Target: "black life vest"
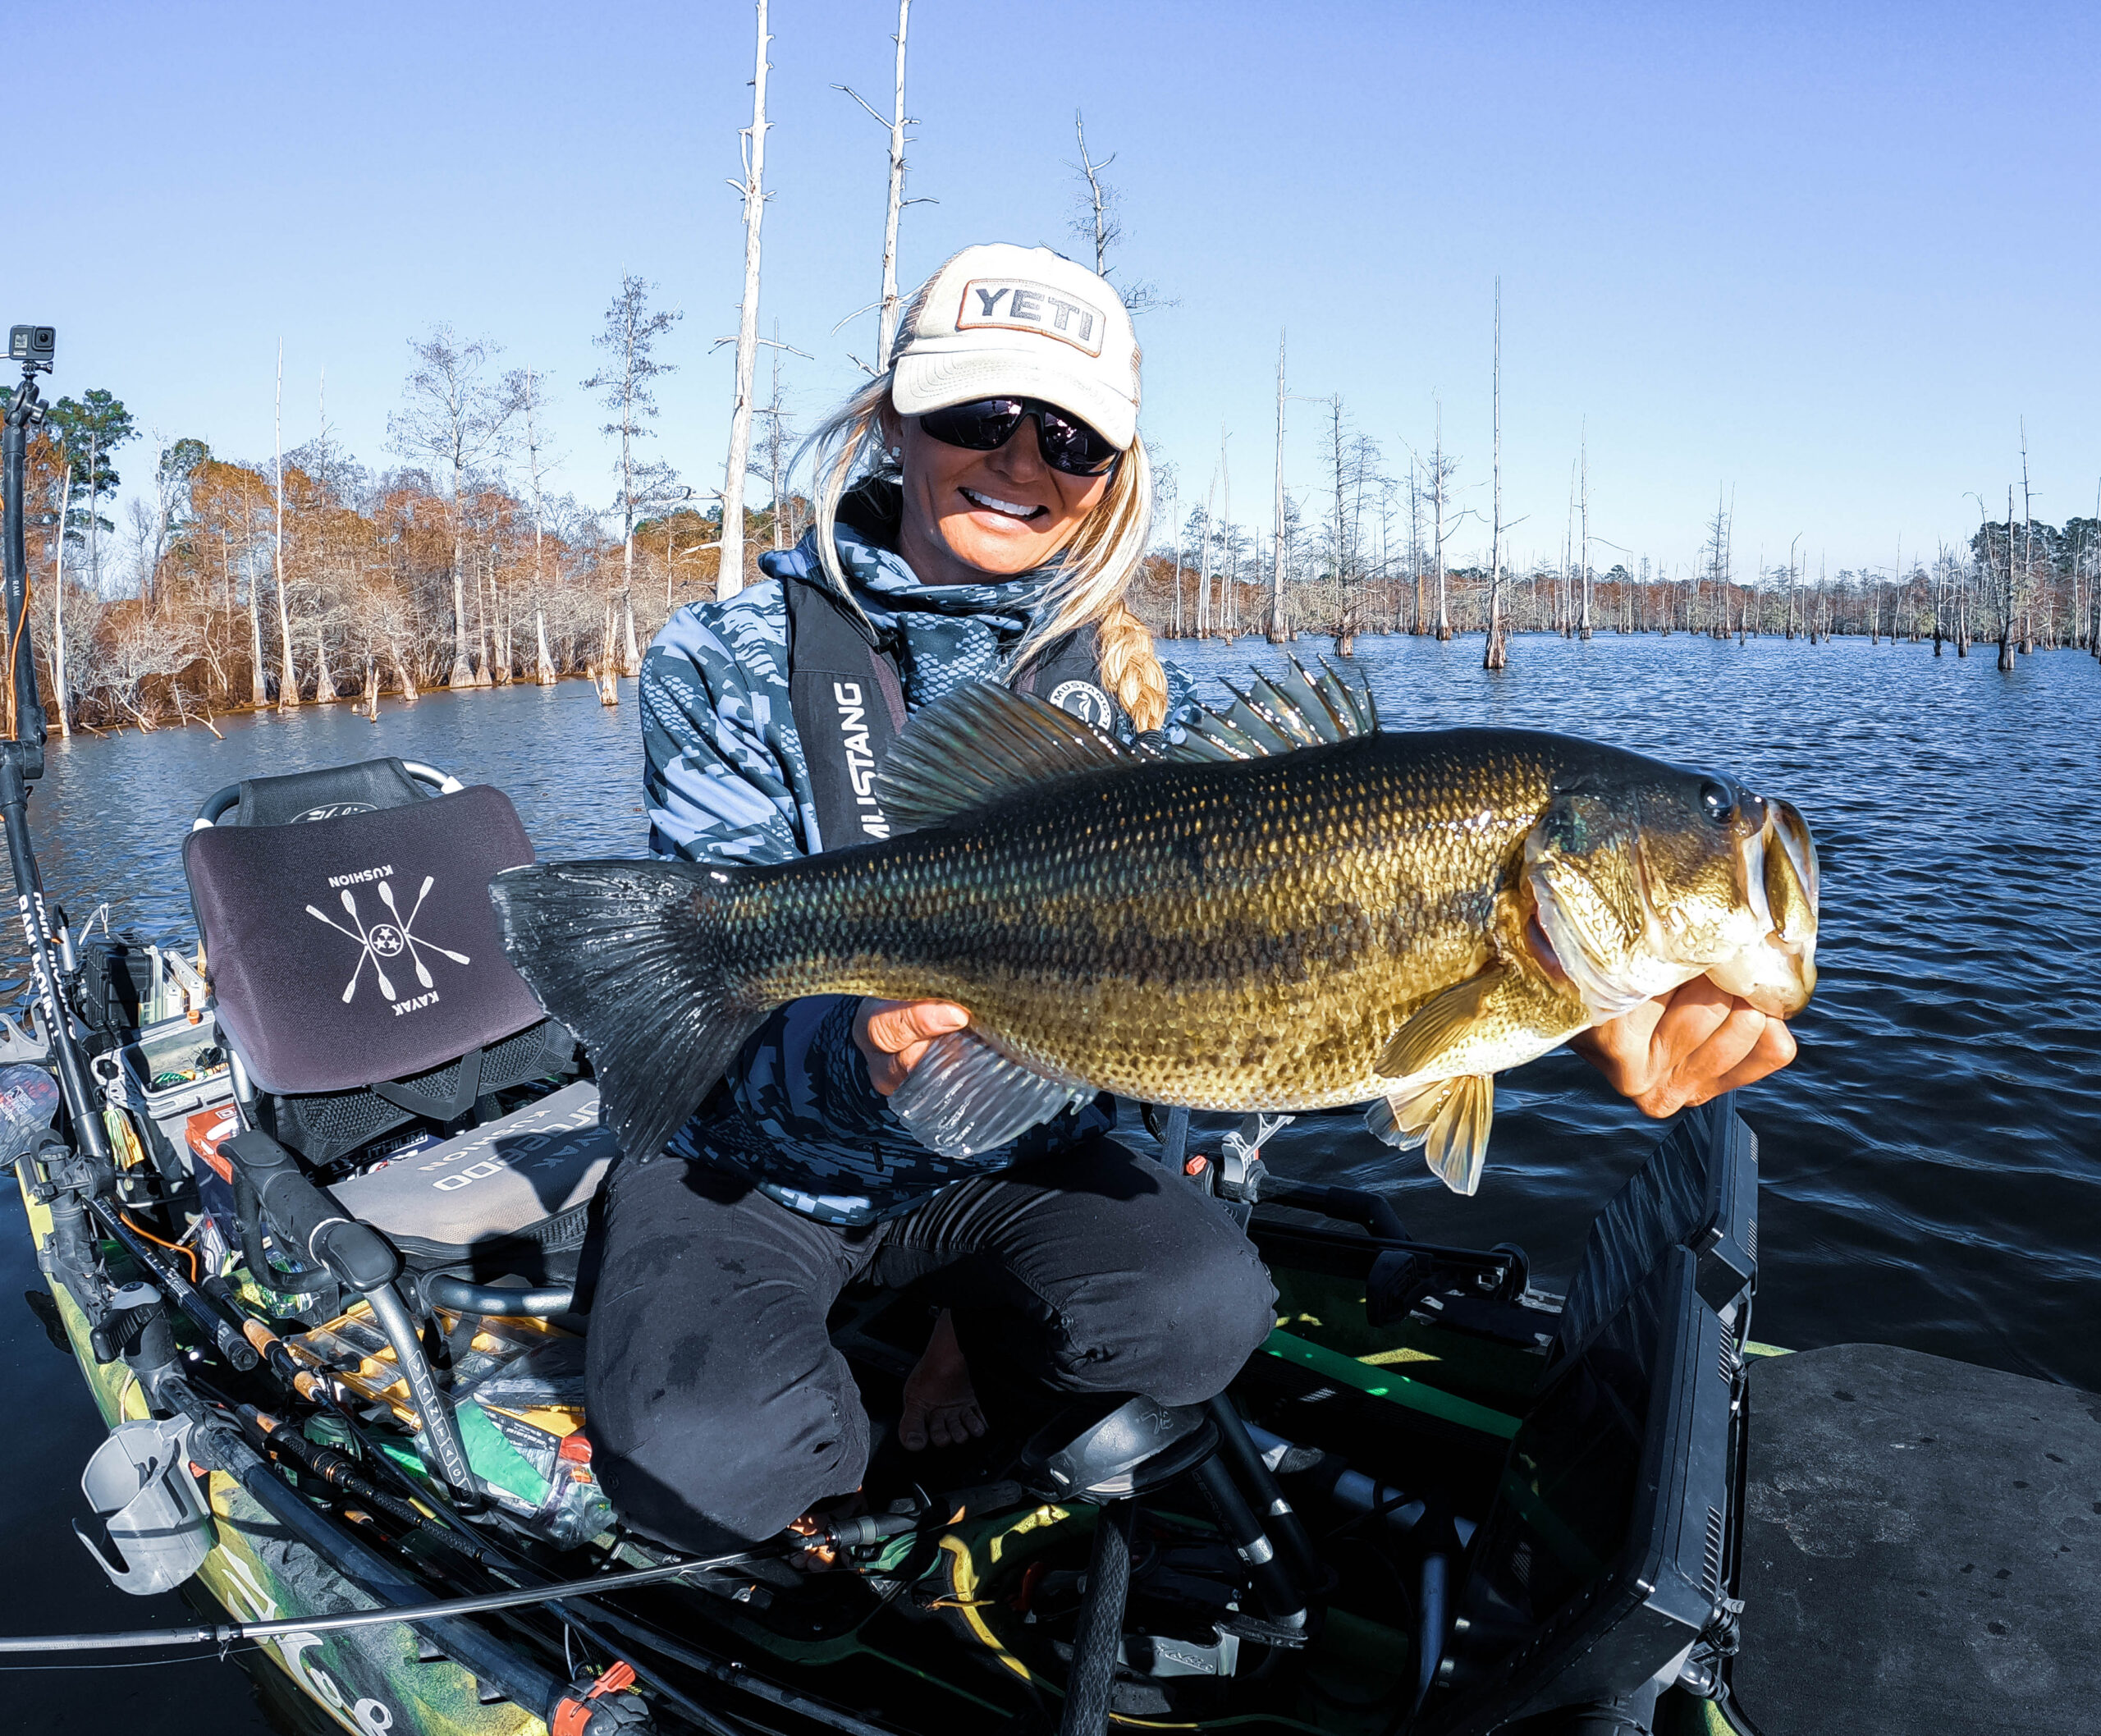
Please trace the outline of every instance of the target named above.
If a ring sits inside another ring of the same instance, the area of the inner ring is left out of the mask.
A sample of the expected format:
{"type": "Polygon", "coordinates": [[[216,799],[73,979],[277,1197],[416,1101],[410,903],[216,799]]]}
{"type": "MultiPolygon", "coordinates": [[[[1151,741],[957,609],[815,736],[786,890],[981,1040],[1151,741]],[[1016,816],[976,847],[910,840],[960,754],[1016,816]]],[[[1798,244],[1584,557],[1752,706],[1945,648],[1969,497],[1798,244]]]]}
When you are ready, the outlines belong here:
{"type": "MultiPolygon", "coordinates": [[[[810,778],[819,836],[811,841],[815,850],[887,838],[891,833],[875,791],[875,781],[907,722],[907,708],[895,652],[872,642],[867,626],[826,584],[790,578],[782,581],[788,620],[788,666],[791,706],[810,778]]],[[[1100,676],[1095,629],[1091,623],[1063,636],[1031,662],[1014,685],[1018,692],[1037,694],[1105,730],[1113,730],[1124,715],[1100,676]]]]}

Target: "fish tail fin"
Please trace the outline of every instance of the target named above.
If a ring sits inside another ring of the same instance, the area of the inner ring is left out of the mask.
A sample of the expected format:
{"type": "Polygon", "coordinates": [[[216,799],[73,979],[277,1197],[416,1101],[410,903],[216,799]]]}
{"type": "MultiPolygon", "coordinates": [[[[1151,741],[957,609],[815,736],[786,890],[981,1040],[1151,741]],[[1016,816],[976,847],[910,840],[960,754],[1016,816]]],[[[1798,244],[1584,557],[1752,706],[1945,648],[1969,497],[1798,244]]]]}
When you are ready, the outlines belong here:
{"type": "Polygon", "coordinates": [[[1381,1140],[1404,1150],[1421,1146],[1430,1169],[1453,1191],[1467,1197],[1475,1194],[1482,1173],[1493,1115],[1494,1083],[1492,1074],[1434,1079],[1375,1100],[1366,1115],[1368,1129],[1381,1140]]]}
{"type": "Polygon", "coordinates": [[[576,1034],[591,1055],[601,1088],[602,1121],[614,1130],[623,1151],[639,1157],[657,1152],[709,1092],[771,1007],[748,988],[730,930],[728,906],[741,871],[654,860],[604,860],[543,863],[508,870],[492,879],[490,889],[506,953],[546,1010],[576,1034]]]}

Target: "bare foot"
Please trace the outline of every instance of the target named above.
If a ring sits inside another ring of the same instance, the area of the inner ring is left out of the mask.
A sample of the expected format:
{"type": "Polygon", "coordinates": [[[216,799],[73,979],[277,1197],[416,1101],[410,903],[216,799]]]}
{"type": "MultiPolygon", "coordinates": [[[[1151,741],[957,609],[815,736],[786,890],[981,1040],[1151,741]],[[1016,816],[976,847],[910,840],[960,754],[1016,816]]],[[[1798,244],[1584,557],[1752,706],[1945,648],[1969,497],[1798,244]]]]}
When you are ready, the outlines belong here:
{"type": "Polygon", "coordinates": [[[985,1433],[986,1427],[948,1310],[941,1312],[927,1346],[904,1385],[898,1439],[908,1451],[960,1444],[985,1433]]]}

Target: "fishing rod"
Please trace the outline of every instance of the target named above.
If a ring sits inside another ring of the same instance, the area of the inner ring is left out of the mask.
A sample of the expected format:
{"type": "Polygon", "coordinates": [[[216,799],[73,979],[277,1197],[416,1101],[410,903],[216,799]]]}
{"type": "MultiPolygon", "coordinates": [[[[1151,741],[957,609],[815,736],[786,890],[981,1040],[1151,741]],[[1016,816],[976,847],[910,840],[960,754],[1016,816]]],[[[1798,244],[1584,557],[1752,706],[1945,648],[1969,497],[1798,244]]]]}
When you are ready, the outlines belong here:
{"type": "Polygon", "coordinates": [[[672,1580],[691,1573],[745,1564],[780,1551],[760,1550],[676,1562],[568,1582],[500,1592],[431,1601],[419,1605],[389,1605],[373,1609],[246,1623],[227,1623],[109,1633],[0,1637],[0,1653],[80,1651],[230,1643],[450,1618],[551,1602],[672,1580]]]}

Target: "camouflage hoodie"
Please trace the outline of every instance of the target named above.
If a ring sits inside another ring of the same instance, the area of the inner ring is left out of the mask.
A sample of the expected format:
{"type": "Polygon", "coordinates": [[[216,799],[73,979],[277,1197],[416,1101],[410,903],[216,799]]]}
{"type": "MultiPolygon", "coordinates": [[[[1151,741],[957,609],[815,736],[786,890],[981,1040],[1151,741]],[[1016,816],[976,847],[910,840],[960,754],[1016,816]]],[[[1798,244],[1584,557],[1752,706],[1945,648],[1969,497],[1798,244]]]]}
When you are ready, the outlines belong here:
{"type": "MultiPolygon", "coordinates": [[[[822,848],[811,783],[790,704],[785,584],[825,582],[811,533],[794,550],[761,555],[764,579],[727,602],[689,604],[674,614],[647,653],[639,685],[652,850],[661,855],[728,864],[780,862],[822,848]]],[[[671,1143],[672,1153],[742,1174],[785,1206],[826,1221],[857,1225],[907,1210],[950,1181],[993,1171],[1115,1126],[1115,1106],[1107,1097],[1032,1130],[1012,1147],[967,1159],[945,1159],[926,1149],[903,1128],[872,1086],[850,1036],[854,996],[799,1000],[775,1014],[744,1050],[724,1083],[671,1143]]],[[[843,509],[835,543],[858,598],[886,648],[896,652],[909,709],[917,710],[962,684],[999,674],[1031,621],[1048,575],[1041,571],[981,586],[926,586],[886,543],[889,501],[878,495],[843,509]]],[[[1170,667],[1170,708],[1187,703],[1189,683],[1170,667]]]]}

